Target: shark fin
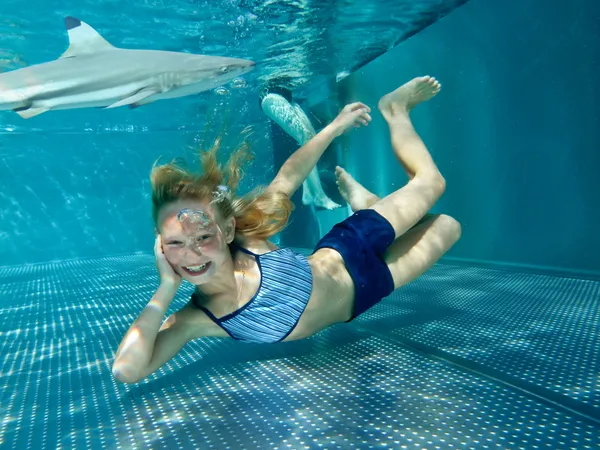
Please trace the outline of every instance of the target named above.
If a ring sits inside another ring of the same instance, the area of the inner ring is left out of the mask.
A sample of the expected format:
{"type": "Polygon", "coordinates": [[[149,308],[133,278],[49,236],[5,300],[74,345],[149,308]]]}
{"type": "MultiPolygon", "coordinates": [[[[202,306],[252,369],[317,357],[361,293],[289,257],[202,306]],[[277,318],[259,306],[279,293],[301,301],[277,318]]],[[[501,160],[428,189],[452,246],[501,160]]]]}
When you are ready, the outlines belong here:
{"type": "Polygon", "coordinates": [[[20,110],[15,110],[16,113],[20,115],[23,119],[28,119],[35,116],[39,115],[45,112],[49,111],[49,108],[45,108],[41,107],[35,108],[31,107],[26,109],[20,110]]]}
{"type": "Polygon", "coordinates": [[[65,25],[67,29],[70,43],[69,47],[66,51],[60,58],[68,58],[110,50],[116,48],[109,43],[96,31],[92,27],[76,18],[68,16],[65,20],[65,25]]]}
{"type": "Polygon", "coordinates": [[[156,99],[146,98],[145,99],[138,101],[129,105],[132,109],[148,104],[153,103],[155,100],[156,99]]]}
{"type": "MultiPolygon", "coordinates": [[[[107,109],[114,108],[126,105],[134,104],[138,104],[143,100],[159,92],[156,88],[143,88],[131,96],[123,99],[113,104],[106,107],[107,109]]],[[[150,102],[143,102],[140,104],[148,103],[150,102]]]]}

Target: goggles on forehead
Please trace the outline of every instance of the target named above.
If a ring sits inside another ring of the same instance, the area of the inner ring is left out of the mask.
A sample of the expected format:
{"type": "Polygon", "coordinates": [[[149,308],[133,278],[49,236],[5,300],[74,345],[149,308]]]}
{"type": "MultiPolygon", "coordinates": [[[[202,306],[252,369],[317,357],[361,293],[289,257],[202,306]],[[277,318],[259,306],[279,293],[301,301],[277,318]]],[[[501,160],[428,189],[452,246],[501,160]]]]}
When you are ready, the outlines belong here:
{"type": "Polygon", "coordinates": [[[178,213],[177,218],[180,223],[199,226],[206,227],[212,223],[212,221],[208,215],[204,211],[200,210],[193,210],[188,208],[184,208],[178,213]]]}
{"type": "MultiPolygon", "coordinates": [[[[185,226],[194,226],[198,228],[205,228],[214,224],[214,222],[206,212],[202,210],[193,210],[189,208],[185,208],[180,210],[177,216],[177,220],[185,226]]],[[[213,193],[213,197],[211,204],[220,202],[227,198],[229,198],[231,193],[230,189],[224,185],[219,185],[213,193]]]]}
{"type": "Polygon", "coordinates": [[[185,231],[186,239],[185,237],[186,245],[196,249],[197,251],[201,251],[204,247],[212,242],[211,238],[200,237],[206,233],[212,234],[218,230],[218,227],[214,221],[209,217],[207,213],[201,210],[194,210],[186,208],[179,211],[177,215],[177,219],[181,224],[185,231]]]}

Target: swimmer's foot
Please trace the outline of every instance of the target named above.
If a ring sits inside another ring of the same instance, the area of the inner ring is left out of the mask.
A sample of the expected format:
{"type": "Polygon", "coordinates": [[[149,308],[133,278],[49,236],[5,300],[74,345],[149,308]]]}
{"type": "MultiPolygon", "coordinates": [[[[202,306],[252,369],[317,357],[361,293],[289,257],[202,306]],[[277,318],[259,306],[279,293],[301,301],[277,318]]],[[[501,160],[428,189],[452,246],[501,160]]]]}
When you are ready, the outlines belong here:
{"type": "Polygon", "coordinates": [[[350,206],[353,212],[363,209],[367,209],[379,200],[377,196],[366,189],[341,167],[337,166],[335,171],[336,175],[336,181],[340,194],[350,206]]]}
{"type": "Polygon", "coordinates": [[[338,204],[325,195],[321,195],[323,196],[317,196],[315,197],[313,202],[316,207],[325,209],[330,210],[336,209],[341,207],[342,206],[338,204]]]}
{"type": "Polygon", "coordinates": [[[310,205],[312,204],[316,206],[314,207],[330,210],[336,209],[342,206],[336,203],[332,200],[324,193],[319,183],[319,187],[311,186],[308,180],[303,183],[302,202],[305,205],[310,205]],[[315,194],[311,192],[315,190],[320,191],[315,194]]]}
{"type": "Polygon", "coordinates": [[[435,78],[428,76],[413,79],[380,99],[378,106],[385,118],[389,121],[395,116],[400,115],[406,116],[410,110],[420,103],[429,100],[439,92],[441,88],[440,84],[435,78]]]}

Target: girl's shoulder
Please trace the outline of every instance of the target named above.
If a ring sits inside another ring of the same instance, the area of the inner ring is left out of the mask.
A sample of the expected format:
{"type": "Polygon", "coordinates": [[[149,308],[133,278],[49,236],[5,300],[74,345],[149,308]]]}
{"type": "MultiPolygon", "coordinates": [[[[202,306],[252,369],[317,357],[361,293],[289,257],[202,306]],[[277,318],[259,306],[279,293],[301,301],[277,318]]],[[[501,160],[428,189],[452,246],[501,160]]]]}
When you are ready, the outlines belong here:
{"type": "Polygon", "coordinates": [[[236,235],[235,242],[238,246],[246,249],[253,253],[258,254],[263,254],[275,250],[279,249],[279,247],[268,240],[264,239],[261,239],[239,235],[236,235]]]}

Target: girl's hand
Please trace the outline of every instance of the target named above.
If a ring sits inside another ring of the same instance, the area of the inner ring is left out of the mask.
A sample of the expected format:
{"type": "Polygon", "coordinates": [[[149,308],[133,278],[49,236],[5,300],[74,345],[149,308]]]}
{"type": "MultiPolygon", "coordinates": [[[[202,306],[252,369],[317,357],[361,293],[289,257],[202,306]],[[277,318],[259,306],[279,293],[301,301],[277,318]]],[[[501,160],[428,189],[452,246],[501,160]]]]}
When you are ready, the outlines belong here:
{"type": "Polygon", "coordinates": [[[180,285],[182,281],[181,276],[176,273],[173,268],[167,260],[164,254],[162,246],[162,238],[160,234],[157,234],[155,242],[154,250],[156,259],[156,263],[157,269],[159,273],[160,279],[161,284],[168,284],[177,289],[180,285]]]}
{"type": "Polygon", "coordinates": [[[334,127],[337,137],[352,127],[358,128],[362,125],[367,126],[372,119],[370,115],[371,109],[366,105],[360,102],[357,102],[346,105],[338,115],[332,122],[330,125],[334,127]]]}

